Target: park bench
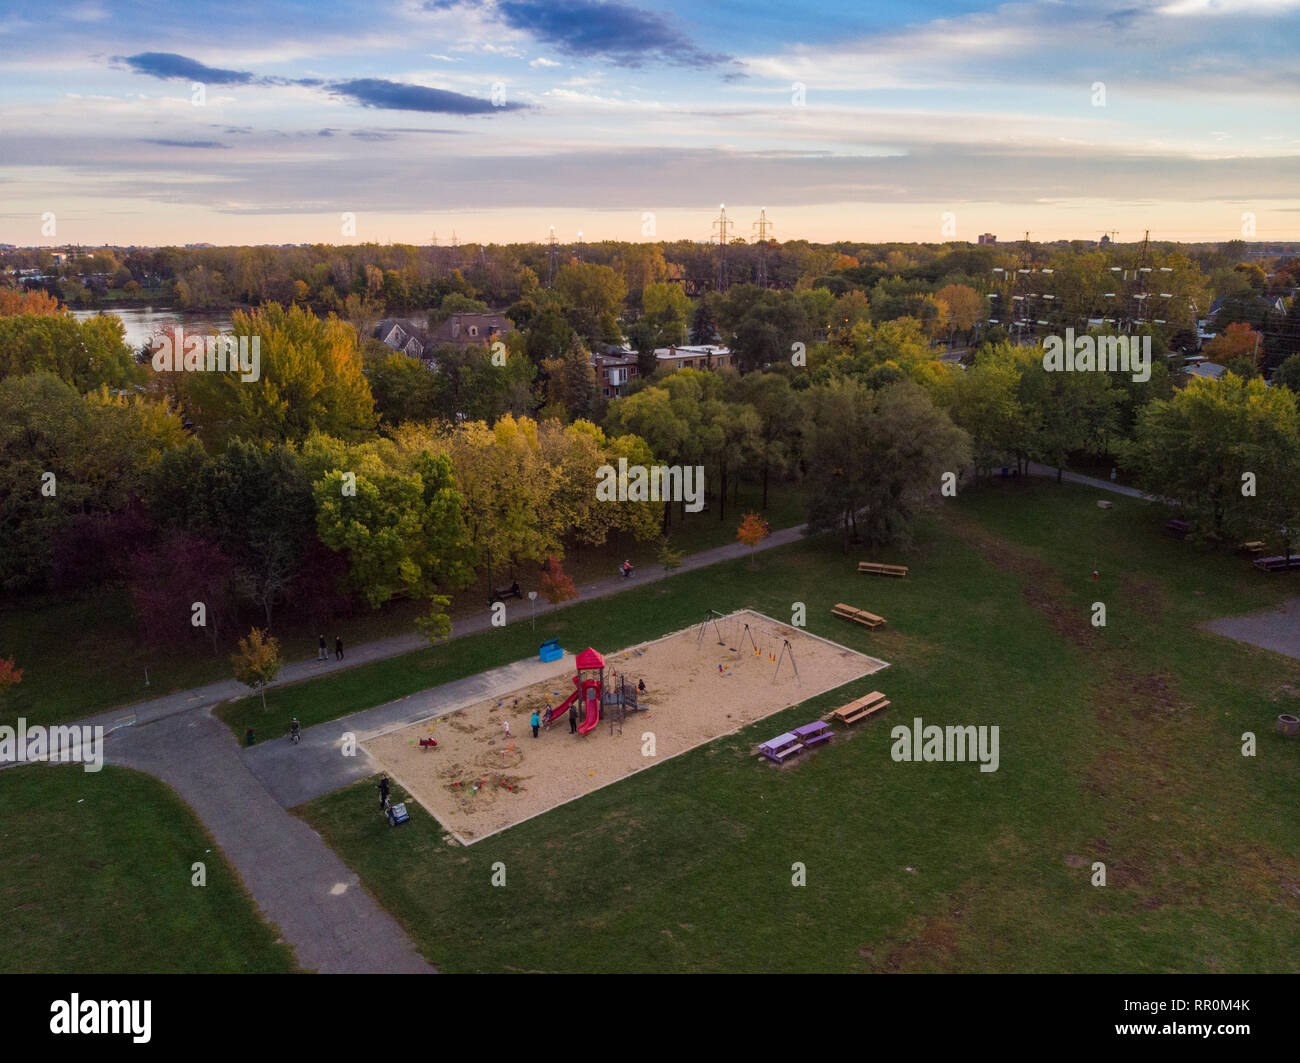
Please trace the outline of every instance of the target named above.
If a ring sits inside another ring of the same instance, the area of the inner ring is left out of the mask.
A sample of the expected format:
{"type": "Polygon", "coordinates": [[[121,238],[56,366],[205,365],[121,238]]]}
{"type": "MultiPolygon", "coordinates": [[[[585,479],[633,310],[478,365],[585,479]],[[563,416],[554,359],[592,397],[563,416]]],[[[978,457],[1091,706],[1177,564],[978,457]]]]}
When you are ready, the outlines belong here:
{"type": "Polygon", "coordinates": [[[834,733],[826,722],[818,720],[794,729],[792,733],[798,737],[805,747],[810,748],[834,737],[834,733]]]}
{"type": "Polygon", "coordinates": [[[906,577],[908,573],[908,567],[870,562],[859,562],[858,567],[859,573],[906,577]]]}
{"type": "Polygon", "coordinates": [[[489,605],[509,597],[523,599],[523,594],[516,580],[509,588],[494,589],[489,599],[489,605]]]}
{"type": "Polygon", "coordinates": [[[1186,521],[1179,519],[1170,519],[1165,526],[1165,530],[1179,538],[1185,537],[1190,531],[1190,525],[1186,521]]]}
{"type": "Polygon", "coordinates": [[[837,603],[831,611],[835,616],[874,628],[885,625],[886,621],[882,617],[843,603],[837,603]]]}
{"type": "Polygon", "coordinates": [[[1241,544],[1238,548],[1239,552],[1258,556],[1263,554],[1265,550],[1265,543],[1262,541],[1249,541],[1241,544]]]}
{"type": "Polygon", "coordinates": [[[880,691],[874,691],[833,711],[829,716],[847,725],[853,725],[888,707],[891,703],[880,691]]]}
{"type": "Polygon", "coordinates": [[[776,763],[780,763],[802,751],[805,747],[795,734],[787,732],[758,746],[760,753],[776,763]]]}

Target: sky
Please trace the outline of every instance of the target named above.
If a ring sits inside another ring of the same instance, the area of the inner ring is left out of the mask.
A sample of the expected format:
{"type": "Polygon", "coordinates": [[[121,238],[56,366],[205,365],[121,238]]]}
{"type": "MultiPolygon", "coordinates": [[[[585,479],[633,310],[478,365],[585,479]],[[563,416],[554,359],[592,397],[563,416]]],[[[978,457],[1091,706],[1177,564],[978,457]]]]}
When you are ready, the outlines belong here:
{"type": "Polygon", "coordinates": [[[398,242],[486,242],[598,240],[709,239],[722,208],[742,238],[765,209],[777,239],[941,242],[991,232],[1002,238],[1141,240],[1300,240],[1300,0],[1132,0],[904,3],[899,0],[732,0],[605,3],[598,0],[407,0],[193,3],[0,2],[0,241],[24,246],[398,242]]]}

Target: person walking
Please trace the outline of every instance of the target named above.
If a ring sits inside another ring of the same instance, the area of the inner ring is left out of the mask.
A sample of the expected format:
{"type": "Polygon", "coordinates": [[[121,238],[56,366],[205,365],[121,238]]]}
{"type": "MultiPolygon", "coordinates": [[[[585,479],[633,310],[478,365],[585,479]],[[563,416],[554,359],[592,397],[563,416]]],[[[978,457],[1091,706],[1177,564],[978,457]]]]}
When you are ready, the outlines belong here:
{"type": "Polygon", "coordinates": [[[380,810],[384,812],[388,803],[390,791],[390,784],[386,775],[382,775],[378,787],[380,795],[380,810]]]}
{"type": "Polygon", "coordinates": [[[319,637],[317,661],[324,661],[327,659],[326,650],[326,642],[325,637],[322,633],[319,637]]]}
{"type": "Polygon", "coordinates": [[[344,657],[343,642],[340,635],[336,635],[335,644],[335,656],[336,660],[342,660],[344,657]]]}
{"type": "Polygon", "coordinates": [[[530,716],[530,724],[533,736],[535,738],[539,737],[540,718],[539,714],[535,709],[530,716]]]}

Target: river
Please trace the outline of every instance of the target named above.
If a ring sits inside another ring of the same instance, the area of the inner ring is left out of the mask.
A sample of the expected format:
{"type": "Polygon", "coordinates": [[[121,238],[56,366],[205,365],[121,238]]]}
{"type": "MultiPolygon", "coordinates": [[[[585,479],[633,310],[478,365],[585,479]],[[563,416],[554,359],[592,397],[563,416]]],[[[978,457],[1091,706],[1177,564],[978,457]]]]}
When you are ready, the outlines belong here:
{"type": "MultiPolygon", "coordinates": [[[[130,307],[103,312],[114,314],[122,319],[125,330],[125,341],[131,349],[138,350],[149,343],[152,336],[161,328],[172,325],[181,325],[187,333],[208,335],[212,333],[229,331],[232,326],[232,315],[230,311],[184,311],[170,308],[130,307]]],[[[100,310],[72,310],[72,315],[80,321],[96,316],[100,310]]]]}

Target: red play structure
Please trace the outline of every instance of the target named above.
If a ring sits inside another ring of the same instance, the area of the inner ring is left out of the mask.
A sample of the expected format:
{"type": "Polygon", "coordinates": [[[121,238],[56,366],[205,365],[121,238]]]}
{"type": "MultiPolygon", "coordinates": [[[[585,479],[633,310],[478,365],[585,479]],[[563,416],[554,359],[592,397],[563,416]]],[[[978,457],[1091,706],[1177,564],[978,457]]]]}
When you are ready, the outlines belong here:
{"type": "Polygon", "coordinates": [[[578,733],[585,735],[594,729],[599,723],[604,682],[604,670],[605,664],[603,656],[590,646],[576,657],[577,674],[572,678],[576,689],[564,702],[550,710],[544,718],[548,725],[563,716],[575,700],[582,699],[585,706],[585,718],[578,726],[578,733]]]}

